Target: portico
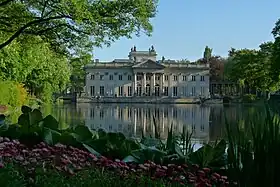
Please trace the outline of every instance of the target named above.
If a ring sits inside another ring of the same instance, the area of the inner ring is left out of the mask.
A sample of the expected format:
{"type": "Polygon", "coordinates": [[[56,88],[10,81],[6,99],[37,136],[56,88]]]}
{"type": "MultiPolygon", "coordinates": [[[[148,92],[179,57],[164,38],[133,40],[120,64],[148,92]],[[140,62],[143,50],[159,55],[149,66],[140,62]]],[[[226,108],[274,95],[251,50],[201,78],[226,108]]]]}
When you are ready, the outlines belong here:
{"type": "Polygon", "coordinates": [[[142,62],[132,66],[132,68],[134,75],[134,83],[133,81],[134,87],[134,96],[161,96],[162,94],[164,82],[164,66],[155,62],[151,60],[147,60],[147,61],[142,62]]]}
{"type": "Polygon", "coordinates": [[[164,80],[164,73],[150,72],[134,72],[134,78],[133,87],[135,88],[133,94],[135,96],[160,96],[163,94],[164,80]]]}

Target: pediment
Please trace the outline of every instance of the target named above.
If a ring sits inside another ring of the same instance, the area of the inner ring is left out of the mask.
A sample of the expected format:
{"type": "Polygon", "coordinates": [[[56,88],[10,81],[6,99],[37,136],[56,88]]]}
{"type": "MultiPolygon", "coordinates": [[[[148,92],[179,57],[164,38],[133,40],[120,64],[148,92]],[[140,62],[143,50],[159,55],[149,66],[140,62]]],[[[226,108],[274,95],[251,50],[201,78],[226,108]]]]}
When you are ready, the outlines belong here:
{"type": "Polygon", "coordinates": [[[151,60],[149,60],[142,62],[138,63],[131,67],[136,68],[152,69],[162,69],[166,67],[156,62],[151,60]]]}

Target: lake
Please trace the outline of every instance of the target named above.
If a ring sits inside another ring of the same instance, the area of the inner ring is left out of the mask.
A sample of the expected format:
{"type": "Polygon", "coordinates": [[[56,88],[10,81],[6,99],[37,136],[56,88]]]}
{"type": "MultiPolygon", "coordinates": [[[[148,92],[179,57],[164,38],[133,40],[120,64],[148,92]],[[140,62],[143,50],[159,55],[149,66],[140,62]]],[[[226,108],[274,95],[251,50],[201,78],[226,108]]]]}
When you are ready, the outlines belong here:
{"type": "Polygon", "coordinates": [[[92,129],[97,129],[101,128],[113,132],[121,132],[130,137],[141,137],[142,131],[147,135],[154,134],[155,130],[153,116],[160,132],[162,138],[166,138],[168,130],[172,125],[176,134],[182,132],[183,126],[186,126],[188,130],[193,132],[193,140],[198,143],[202,143],[210,141],[214,141],[219,137],[223,137],[225,134],[225,118],[231,124],[245,125],[247,121],[256,118],[256,114],[260,114],[264,109],[263,104],[262,106],[254,105],[232,105],[228,106],[218,105],[209,106],[189,105],[155,104],[100,104],[86,103],[84,104],[71,104],[57,105],[44,108],[43,111],[45,115],[51,114],[58,119],[62,128],[75,125],[84,124],[92,129]]]}

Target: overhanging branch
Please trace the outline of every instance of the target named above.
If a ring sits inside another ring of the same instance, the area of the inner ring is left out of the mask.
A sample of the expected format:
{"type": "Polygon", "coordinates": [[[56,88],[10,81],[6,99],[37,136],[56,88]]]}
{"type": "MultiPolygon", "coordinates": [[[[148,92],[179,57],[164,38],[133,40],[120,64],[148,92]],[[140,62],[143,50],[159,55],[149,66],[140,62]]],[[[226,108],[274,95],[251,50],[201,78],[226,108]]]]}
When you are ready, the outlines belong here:
{"type": "Polygon", "coordinates": [[[8,4],[14,0],[5,0],[7,1],[0,2],[0,7],[3,6],[7,5],[8,4]]]}
{"type": "Polygon", "coordinates": [[[44,19],[40,19],[32,21],[26,24],[20,28],[7,40],[3,43],[0,44],[0,50],[11,43],[13,40],[23,33],[24,30],[33,25],[39,24],[40,23],[47,22],[51,20],[66,18],[68,17],[62,16],[54,16],[56,17],[51,17],[44,19]]]}

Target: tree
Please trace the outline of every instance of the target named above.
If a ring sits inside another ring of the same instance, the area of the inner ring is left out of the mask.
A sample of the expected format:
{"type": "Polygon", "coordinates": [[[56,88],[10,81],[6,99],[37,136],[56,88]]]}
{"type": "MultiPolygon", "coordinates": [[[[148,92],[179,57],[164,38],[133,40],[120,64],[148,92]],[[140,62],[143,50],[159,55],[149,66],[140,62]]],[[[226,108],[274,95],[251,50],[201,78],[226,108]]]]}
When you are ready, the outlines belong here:
{"type": "Polygon", "coordinates": [[[224,79],[224,67],[226,60],[227,59],[222,58],[219,56],[213,56],[208,59],[208,60],[210,67],[210,80],[213,81],[223,81],[224,79]]]}
{"type": "Polygon", "coordinates": [[[98,0],[94,1],[80,0],[18,0],[4,0],[0,5],[0,31],[7,33],[6,37],[0,41],[0,50],[22,35],[27,35],[40,36],[46,42],[50,43],[52,48],[57,51],[64,52],[68,51],[72,52],[80,51],[84,51],[88,52],[92,50],[93,46],[102,46],[102,44],[108,45],[121,37],[131,37],[132,33],[139,35],[142,31],[148,35],[152,33],[152,26],[149,19],[155,17],[157,5],[157,0],[131,0],[127,1],[119,0],[114,1],[108,0],[98,0]]]}
{"type": "Polygon", "coordinates": [[[247,86],[254,89],[258,91],[266,92],[270,93],[279,89],[279,85],[278,81],[273,80],[271,76],[270,77],[271,71],[270,73],[271,68],[272,60],[271,62],[272,56],[272,50],[274,45],[272,42],[260,44],[260,50],[251,50],[247,49],[235,50],[234,53],[231,53],[231,61],[232,59],[231,69],[226,69],[229,71],[229,75],[230,79],[237,82],[241,87],[247,86]]]}
{"type": "Polygon", "coordinates": [[[275,82],[276,81],[279,82],[280,80],[280,20],[279,18],[275,24],[275,27],[273,28],[272,33],[274,37],[275,40],[272,46],[272,59],[271,72],[271,76],[275,82]]]}
{"type": "Polygon", "coordinates": [[[72,68],[72,71],[70,79],[71,81],[70,86],[72,91],[81,93],[83,91],[85,84],[85,77],[86,75],[84,70],[83,67],[91,62],[92,57],[88,54],[81,54],[77,57],[74,57],[70,59],[70,64],[72,68]]]}
{"type": "Polygon", "coordinates": [[[210,59],[212,56],[212,49],[207,46],[206,45],[203,55],[203,57],[207,63],[208,63],[210,59]]]}
{"type": "Polygon", "coordinates": [[[48,102],[51,98],[53,93],[58,92],[64,89],[69,81],[70,73],[70,67],[68,62],[65,56],[56,53],[51,50],[49,44],[43,41],[40,37],[28,36],[22,36],[16,40],[10,45],[4,49],[0,51],[0,79],[7,81],[14,81],[19,83],[23,83],[25,87],[29,92],[31,94],[48,102]]]}

